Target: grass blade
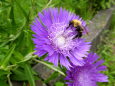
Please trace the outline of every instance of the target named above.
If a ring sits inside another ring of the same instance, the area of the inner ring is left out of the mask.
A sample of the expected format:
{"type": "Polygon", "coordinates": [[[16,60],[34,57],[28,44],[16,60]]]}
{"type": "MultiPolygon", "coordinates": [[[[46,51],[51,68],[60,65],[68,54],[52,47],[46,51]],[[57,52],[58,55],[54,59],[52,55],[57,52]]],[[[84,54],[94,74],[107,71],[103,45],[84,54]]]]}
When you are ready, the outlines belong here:
{"type": "Polygon", "coordinates": [[[25,64],[25,72],[26,76],[28,79],[30,86],[36,86],[35,83],[33,74],[31,68],[28,64],[25,64]]]}
{"type": "Polygon", "coordinates": [[[15,43],[10,49],[7,54],[3,60],[1,64],[1,67],[4,68],[6,67],[9,61],[14,50],[16,46],[15,43]]]}
{"type": "Polygon", "coordinates": [[[20,9],[24,15],[28,22],[29,20],[29,18],[26,12],[17,0],[15,0],[15,1],[17,5],[20,9]]]}

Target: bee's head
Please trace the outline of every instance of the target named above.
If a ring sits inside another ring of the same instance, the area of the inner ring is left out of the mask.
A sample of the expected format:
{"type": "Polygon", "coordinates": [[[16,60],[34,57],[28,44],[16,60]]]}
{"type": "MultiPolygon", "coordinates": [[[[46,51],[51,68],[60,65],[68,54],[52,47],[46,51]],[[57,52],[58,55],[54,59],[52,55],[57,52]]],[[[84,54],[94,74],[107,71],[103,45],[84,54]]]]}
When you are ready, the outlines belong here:
{"type": "Polygon", "coordinates": [[[71,22],[75,28],[76,27],[79,25],[81,25],[81,21],[80,21],[76,19],[72,20],[71,22]]]}

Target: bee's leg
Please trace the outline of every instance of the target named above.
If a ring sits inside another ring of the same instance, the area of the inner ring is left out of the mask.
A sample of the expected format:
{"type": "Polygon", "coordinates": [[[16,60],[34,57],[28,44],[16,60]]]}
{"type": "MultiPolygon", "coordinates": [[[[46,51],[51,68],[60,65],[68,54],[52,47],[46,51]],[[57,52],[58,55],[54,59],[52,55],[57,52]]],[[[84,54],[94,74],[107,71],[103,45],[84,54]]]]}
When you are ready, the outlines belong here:
{"type": "Polygon", "coordinates": [[[75,35],[73,39],[78,38],[79,38],[79,37],[78,33],[77,35],[75,35]]]}
{"type": "Polygon", "coordinates": [[[75,34],[75,37],[73,39],[77,38],[81,38],[82,36],[82,32],[78,32],[76,36],[75,34]]]}
{"type": "Polygon", "coordinates": [[[71,21],[66,29],[67,29],[72,25],[71,21]]]}
{"type": "Polygon", "coordinates": [[[79,35],[79,37],[82,37],[82,32],[80,32],[79,35]]]}

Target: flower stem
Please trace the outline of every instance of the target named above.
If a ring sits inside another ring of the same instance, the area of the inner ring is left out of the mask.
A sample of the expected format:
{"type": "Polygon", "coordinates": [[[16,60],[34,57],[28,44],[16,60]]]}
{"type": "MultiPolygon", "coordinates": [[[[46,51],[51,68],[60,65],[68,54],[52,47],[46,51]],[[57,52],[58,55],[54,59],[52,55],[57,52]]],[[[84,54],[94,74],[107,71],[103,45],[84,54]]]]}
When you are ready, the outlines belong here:
{"type": "Polygon", "coordinates": [[[46,62],[34,59],[34,61],[42,64],[46,66],[55,71],[56,71],[62,75],[65,76],[65,75],[59,68],[47,63],[46,62]]]}
{"type": "Polygon", "coordinates": [[[10,74],[7,75],[9,86],[13,86],[11,81],[10,78],[10,74]]]}

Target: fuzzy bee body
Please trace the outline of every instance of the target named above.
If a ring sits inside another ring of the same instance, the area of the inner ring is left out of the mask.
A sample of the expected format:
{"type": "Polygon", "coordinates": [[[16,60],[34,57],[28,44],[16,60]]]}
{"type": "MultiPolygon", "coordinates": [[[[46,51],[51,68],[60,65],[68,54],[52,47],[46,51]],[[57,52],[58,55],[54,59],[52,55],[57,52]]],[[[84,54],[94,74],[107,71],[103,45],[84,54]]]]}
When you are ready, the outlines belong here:
{"type": "MultiPolygon", "coordinates": [[[[74,38],[75,40],[75,38],[79,38],[82,37],[83,30],[85,29],[81,24],[81,22],[79,20],[75,19],[69,22],[69,26],[66,28],[69,28],[71,26],[75,27],[77,29],[75,30],[77,33],[74,38]]],[[[88,33],[87,32],[87,34],[88,34],[88,33]]]]}

